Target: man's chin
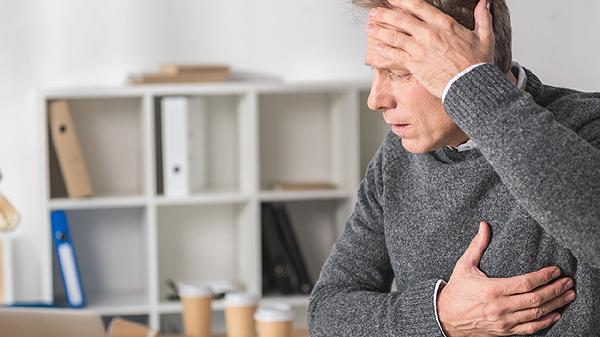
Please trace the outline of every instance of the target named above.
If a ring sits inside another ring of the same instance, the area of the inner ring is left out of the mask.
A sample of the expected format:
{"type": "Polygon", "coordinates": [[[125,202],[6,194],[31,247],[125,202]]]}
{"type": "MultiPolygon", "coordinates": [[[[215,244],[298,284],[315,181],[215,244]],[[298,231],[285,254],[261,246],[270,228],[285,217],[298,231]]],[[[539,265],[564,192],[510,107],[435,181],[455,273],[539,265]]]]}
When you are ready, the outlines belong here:
{"type": "Polygon", "coordinates": [[[401,138],[403,147],[409,152],[415,154],[422,154],[427,153],[433,150],[433,145],[427,142],[420,141],[417,139],[409,139],[401,138]]]}

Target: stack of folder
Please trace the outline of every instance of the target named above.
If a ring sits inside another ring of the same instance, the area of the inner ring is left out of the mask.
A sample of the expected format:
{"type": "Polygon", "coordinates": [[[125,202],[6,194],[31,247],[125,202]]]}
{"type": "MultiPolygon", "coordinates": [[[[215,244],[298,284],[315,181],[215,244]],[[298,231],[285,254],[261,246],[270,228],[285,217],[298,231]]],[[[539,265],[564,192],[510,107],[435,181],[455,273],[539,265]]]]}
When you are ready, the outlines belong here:
{"type": "Polygon", "coordinates": [[[170,83],[184,83],[207,82],[222,82],[226,80],[230,77],[230,68],[225,65],[215,65],[203,64],[193,65],[171,64],[165,64],[160,67],[159,73],[147,73],[133,74],[129,76],[129,82],[133,84],[147,84],[170,83]]]}

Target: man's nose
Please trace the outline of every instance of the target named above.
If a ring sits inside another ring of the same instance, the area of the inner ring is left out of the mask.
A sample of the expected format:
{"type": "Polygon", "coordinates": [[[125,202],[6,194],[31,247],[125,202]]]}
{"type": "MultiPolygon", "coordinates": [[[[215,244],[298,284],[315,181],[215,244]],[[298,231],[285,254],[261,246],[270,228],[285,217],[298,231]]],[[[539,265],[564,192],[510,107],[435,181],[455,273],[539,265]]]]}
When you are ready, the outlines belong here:
{"type": "Polygon", "coordinates": [[[389,89],[384,83],[382,83],[377,79],[375,79],[372,84],[370,93],[368,99],[367,104],[369,108],[374,111],[384,110],[391,109],[395,108],[395,102],[391,93],[389,89]]]}

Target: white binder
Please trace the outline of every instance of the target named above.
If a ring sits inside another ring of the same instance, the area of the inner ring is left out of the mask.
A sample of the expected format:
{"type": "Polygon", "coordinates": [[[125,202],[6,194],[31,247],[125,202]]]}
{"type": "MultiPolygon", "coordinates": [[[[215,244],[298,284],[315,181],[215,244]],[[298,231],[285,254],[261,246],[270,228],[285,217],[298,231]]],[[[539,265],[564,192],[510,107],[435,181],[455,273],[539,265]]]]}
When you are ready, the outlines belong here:
{"type": "Polygon", "coordinates": [[[199,97],[190,98],[186,97],[164,97],[161,101],[163,180],[164,195],[168,197],[184,197],[206,188],[206,142],[207,136],[206,132],[207,118],[207,102],[205,98],[199,97]]]}

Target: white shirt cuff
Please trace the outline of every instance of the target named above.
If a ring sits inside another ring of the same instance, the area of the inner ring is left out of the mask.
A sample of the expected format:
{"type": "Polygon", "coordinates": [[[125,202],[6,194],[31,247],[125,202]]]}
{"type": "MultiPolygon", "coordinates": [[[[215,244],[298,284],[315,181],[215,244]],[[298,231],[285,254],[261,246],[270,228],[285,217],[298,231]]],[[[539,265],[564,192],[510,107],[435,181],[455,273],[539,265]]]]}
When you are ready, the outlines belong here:
{"type": "Polygon", "coordinates": [[[439,291],[439,289],[442,284],[447,285],[445,281],[441,279],[437,281],[435,288],[433,300],[434,302],[434,308],[436,320],[441,333],[444,337],[447,337],[444,332],[442,328],[441,323],[439,319],[437,307],[437,299],[439,291]]]}
{"type": "Polygon", "coordinates": [[[442,102],[444,102],[446,96],[450,88],[458,79],[466,74],[478,66],[486,64],[487,63],[478,63],[480,64],[475,64],[467,68],[453,77],[448,83],[445,88],[442,95],[442,102]]]}

